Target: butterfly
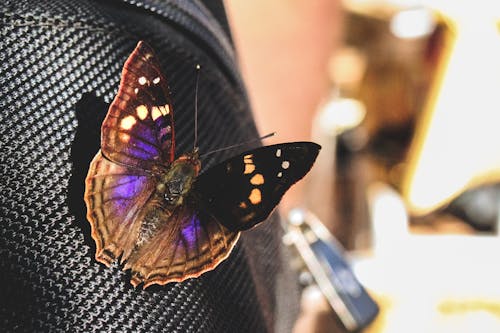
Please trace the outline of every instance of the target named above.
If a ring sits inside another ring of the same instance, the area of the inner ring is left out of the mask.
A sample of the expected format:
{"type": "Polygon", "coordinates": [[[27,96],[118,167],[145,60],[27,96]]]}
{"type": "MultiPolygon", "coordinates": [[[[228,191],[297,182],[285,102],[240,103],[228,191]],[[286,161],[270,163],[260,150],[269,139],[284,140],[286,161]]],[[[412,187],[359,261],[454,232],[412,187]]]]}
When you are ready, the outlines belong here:
{"type": "Polygon", "coordinates": [[[176,158],[173,109],[166,79],[162,73],[158,59],[149,45],[141,40],[124,64],[118,91],[101,126],[101,147],[91,162],[86,179],[84,199],[87,207],[87,218],[91,226],[91,235],[96,245],[95,260],[109,266],[118,259],[124,270],[131,270],[131,283],[135,288],[142,283],[144,288],[156,284],[161,285],[197,277],[213,269],[228,257],[239,238],[241,231],[248,229],[265,220],[278,204],[285,192],[311,169],[321,147],[313,142],[295,142],[260,147],[232,157],[200,174],[201,166],[198,147],[176,158]]]}

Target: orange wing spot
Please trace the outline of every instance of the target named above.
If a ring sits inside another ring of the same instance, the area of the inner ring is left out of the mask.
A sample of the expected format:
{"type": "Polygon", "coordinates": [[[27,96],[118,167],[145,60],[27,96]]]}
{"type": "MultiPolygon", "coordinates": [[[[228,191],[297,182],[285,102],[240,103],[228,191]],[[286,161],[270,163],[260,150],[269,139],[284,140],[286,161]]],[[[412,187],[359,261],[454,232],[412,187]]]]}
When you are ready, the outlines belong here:
{"type": "Polygon", "coordinates": [[[259,189],[255,188],[253,188],[248,198],[250,202],[254,205],[256,205],[260,203],[262,198],[261,196],[261,192],[259,189]]]}
{"type": "Polygon", "coordinates": [[[146,118],[148,114],[148,110],[146,106],[144,105],[139,105],[136,109],[137,116],[142,120],[146,119],[146,118]]]}
{"type": "Polygon", "coordinates": [[[240,219],[244,223],[248,223],[255,217],[256,213],[255,212],[251,212],[240,219]]]}
{"type": "Polygon", "coordinates": [[[255,165],[253,164],[245,164],[245,167],[244,174],[250,174],[255,171],[255,165]]]}
{"type": "Polygon", "coordinates": [[[129,135],[125,133],[120,133],[119,137],[121,138],[119,139],[125,142],[128,142],[130,139],[130,135],[129,135]]]}
{"type": "Polygon", "coordinates": [[[260,185],[264,184],[264,178],[262,174],[256,174],[250,179],[250,183],[254,185],[260,185]]]}
{"type": "Polygon", "coordinates": [[[253,163],[253,154],[247,154],[249,155],[245,155],[244,158],[244,162],[245,164],[249,164],[253,163]]]}
{"type": "Polygon", "coordinates": [[[151,114],[152,112],[152,117],[153,121],[155,121],[160,117],[162,116],[162,113],[159,108],[160,107],[154,106],[152,108],[151,114]]]}
{"type": "Polygon", "coordinates": [[[246,202],[240,202],[239,207],[243,209],[246,209],[247,207],[247,206],[246,202]]]}
{"type": "Polygon", "coordinates": [[[136,122],[136,118],[133,116],[129,115],[121,120],[120,127],[125,130],[129,130],[134,126],[136,122]]]}

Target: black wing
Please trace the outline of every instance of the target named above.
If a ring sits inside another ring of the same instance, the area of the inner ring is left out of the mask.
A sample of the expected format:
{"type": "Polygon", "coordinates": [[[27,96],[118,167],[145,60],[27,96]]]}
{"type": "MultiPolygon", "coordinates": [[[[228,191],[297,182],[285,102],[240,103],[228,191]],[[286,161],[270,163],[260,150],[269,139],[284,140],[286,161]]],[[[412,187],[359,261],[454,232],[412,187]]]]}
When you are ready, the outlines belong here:
{"type": "Polygon", "coordinates": [[[246,230],[265,220],[278,204],[286,191],[295,183],[307,174],[314,162],[321,147],[317,144],[310,142],[295,142],[266,146],[251,150],[229,159],[205,172],[196,179],[193,192],[202,207],[222,224],[231,230],[246,230]]]}

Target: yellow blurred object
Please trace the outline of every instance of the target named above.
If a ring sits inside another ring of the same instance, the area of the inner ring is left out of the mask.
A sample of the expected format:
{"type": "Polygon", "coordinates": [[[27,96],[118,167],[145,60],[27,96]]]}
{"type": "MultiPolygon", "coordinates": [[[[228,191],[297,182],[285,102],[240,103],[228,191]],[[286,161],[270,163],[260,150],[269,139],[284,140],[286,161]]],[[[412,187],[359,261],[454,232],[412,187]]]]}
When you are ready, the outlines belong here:
{"type": "Polygon", "coordinates": [[[392,33],[399,38],[411,39],[424,37],[430,35],[435,28],[435,20],[432,12],[429,8],[423,7],[419,7],[417,8],[411,8],[399,11],[391,18],[390,27],[392,33]]]}
{"type": "Polygon", "coordinates": [[[412,214],[426,214],[448,203],[464,191],[478,185],[500,181],[500,150],[498,145],[500,139],[500,38],[496,21],[491,12],[480,11],[477,4],[471,4],[469,10],[455,11],[457,17],[446,17],[449,28],[444,43],[444,55],[438,67],[436,78],[422,117],[417,124],[415,136],[410,150],[408,171],[403,188],[403,193],[412,214]]]}
{"type": "Polygon", "coordinates": [[[331,135],[337,135],[342,132],[353,128],[359,125],[365,117],[366,111],[363,103],[357,100],[349,98],[342,98],[333,98],[326,104],[324,106],[318,116],[317,122],[323,133],[327,133],[331,135]]]}
{"type": "Polygon", "coordinates": [[[381,310],[379,315],[366,332],[401,333],[486,332],[500,332],[500,292],[497,284],[500,279],[500,267],[497,256],[500,251],[500,236],[462,234],[446,235],[412,234],[409,228],[404,203],[396,190],[379,182],[368,189],[368,201],[373,222],[374,236],[374,247],[372,252],[354,256],[353,265],[354,272],[364,286],[371,291],[381,310]]]}

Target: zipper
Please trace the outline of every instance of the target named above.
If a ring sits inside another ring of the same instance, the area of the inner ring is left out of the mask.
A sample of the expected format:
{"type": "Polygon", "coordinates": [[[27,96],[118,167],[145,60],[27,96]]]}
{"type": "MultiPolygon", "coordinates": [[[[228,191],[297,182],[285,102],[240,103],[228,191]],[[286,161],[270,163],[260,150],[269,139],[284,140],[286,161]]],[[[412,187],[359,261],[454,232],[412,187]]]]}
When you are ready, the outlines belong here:
{"type": "Polygon", "coordinates": [[[242,92],[246,95],[243,82],[236,60],[236,56],[231,41],[219,23],[204,5],[197,0],[190,1],[182,0],[121,0],[127,3],[154,13],[178,25],[187,30],[205,43],[210,49],[211,53],[215,54],[220,63],[222,63],[233,82],[237,84],[242,92]]]}

